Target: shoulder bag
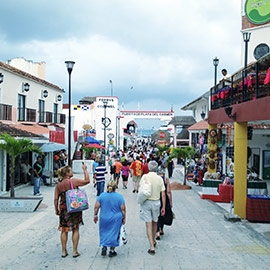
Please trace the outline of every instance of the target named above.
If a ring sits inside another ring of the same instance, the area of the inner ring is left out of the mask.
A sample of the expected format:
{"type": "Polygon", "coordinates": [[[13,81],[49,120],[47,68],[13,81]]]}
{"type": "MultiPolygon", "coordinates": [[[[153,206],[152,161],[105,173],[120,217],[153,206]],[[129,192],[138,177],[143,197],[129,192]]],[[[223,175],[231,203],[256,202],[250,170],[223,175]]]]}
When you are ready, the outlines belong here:
{"type": "Polygon", "coordinates": [[[74,187],[71,178],[70,181],[71,190],[66,191],[66,201],[67,209],[68,213],[81,212],[79,211],[87,210],[89,207],[87,195],[86,191],[78,188],[74,189],[74,187]]]}
{"type": "Polygon", "coordinates": [[[140,183],[137,199],[138,204],[143,204],[151,195],[151,191],[152,187],[151,183],[147,181],[147,177],[144,175],[141,180],[140,183]]]}

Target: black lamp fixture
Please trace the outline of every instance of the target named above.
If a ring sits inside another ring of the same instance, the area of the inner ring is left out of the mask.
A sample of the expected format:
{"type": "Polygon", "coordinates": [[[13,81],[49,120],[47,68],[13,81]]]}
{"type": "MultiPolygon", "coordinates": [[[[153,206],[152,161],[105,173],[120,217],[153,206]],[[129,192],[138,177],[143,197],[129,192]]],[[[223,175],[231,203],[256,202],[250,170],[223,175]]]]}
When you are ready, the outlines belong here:
{"type": "Polygon", "coordinates": [[[73,68],[73,67],[75,63],[74,61],[65,61],[66,66],[69,74],[69,90],[68,103],[69,107],[68,116],[68,165],[71,166],[71,75],[73,68]]]}
{"type": "Polygon", "coordinates": [[[202,111],[201,113],[201,117],[204,121],[205,119],[205,117],[206,115],[204,111],[202,111]]]}
{"type": "Polygon", "coordinates": [[[1,72],[0,75],[0,85],[4,80],[4,76],[1,72]]]}
{"type": "Polygon", "coordinates": [[[30,84],[28,83],[22,83],[22,88],[23,92],[28,92],[30,89],[30,84]]]}
{"type": "Polygon", "coordinates": [[[236,111],[233,115],[232,112],[232,107],[228,106],[229,107],[225,107],[224,109],[227,116],[235,121],[236,119],[236,111]]]}
{"type": "MultiPolygon", "coordinates": [[[[219,63],[219,60],[216,56],[213,60],[214,70],[214,84],[215,94],[217,91],[217,67],[219,63]]],[[[211,101],[209,105],[209,110],[211,110],[211,101]]]]}
{"type": "Polygon", "coordinates": [[[219,63],[219,60],[216,56],[213,60],[214,70],[214,80],[215,92],[217,89],[216,90],[217,87],[217,67],[219,63]]]}
{"type": "Polygon", "coordinates": [[[43,98],[47,98],[49,94],[47,90],[42,90],[42,96],[43,98]]]}
{"type": "Polygon", "coordinates": [[[60,94],[58,95],[57,95],[56,99],[59,103],[62,99],[62,96],[60,94]]]}

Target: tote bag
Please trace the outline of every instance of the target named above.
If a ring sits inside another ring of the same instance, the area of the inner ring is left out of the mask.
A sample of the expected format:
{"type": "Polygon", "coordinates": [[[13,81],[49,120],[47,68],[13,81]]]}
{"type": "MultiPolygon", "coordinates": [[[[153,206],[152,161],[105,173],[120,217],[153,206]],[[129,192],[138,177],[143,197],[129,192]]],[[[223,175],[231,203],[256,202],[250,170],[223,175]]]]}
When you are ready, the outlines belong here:
{"type": "Polygon", "coordinates": [[[142,180],[140,182],[139,190],[138,194],[137,199],[138,204],[142,204],[151,196],[151,192],[152,186],[150,182],[148,182],[146,176],[143,176],[142,180]]]}
{"type": "Polygon", "coordinates": [[[71,190],[66,191],[66,201],[67,209],[68,213],[73,213],[82,211],[88,209],[89,207],[87,195],[85,190],[77,188],[78,189],[74,189],[74,187],[71,178],[70,180],[71,190]]]}

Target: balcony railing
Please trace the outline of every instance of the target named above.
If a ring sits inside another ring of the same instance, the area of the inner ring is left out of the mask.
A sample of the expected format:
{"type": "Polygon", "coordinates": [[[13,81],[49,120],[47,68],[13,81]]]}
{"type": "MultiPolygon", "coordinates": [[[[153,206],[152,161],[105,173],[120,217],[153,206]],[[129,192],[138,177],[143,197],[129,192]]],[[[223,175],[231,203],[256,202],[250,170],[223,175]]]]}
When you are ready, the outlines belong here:
{"type": "Polygon", "coordinates": [[[231,76],[231,82],[229,83],[222,81],[215,87],[210,88],[211,98],[211,108],[212,110],[231,105],[250,101],[265,97],[266,96],[270,96],[270,54],[267,55],[248,67],[247,69],[243,69],[236,73],[231,76]]]}
{"type": "Polygon", "coordinates": [[[12,120],[12,106],[10,105],[0,104],[0,120],[12,120]]]}
{"type": "Polygon", "coordinates": [[[66,115],[64,114],[58,114],[58,123],[63,124],[65,124],[66,120],[66,115]]]}
{"type": "Polygon", "coordinates": [[[18,119],[16,120],[21,121],[32,122],[36,122],[36,111],[35,109],[25,108],[18,108],[18,119]]]}
{"type": "Polygon", "coordinates": [[[45,112],[45,117],[46,115],[45,119],[46,123],[52,123],[53,117],[53,113],[51,112],[45,112]]]}
{"type": "Polygon", "coordinates": [[[51,112],[46,112],[42,111],[44,112],[39,112],[39,123],[50,123],[65,124],[65,114],[55,114],[51,112]]]}

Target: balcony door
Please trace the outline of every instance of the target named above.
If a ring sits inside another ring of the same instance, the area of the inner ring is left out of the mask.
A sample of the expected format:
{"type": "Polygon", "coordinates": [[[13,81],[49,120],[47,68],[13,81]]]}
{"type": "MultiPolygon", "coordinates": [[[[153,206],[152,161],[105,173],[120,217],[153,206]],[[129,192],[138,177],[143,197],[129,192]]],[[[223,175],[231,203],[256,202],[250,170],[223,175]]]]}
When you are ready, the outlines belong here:
{"type": "Polygon", "coordinates": [[[26,97],[24,95],[18,94],[18,116],[17,114],[18,121],[26,121],[26,106],[25,108],[26,101],[26,97]]]}
{"type": "Polygon", "coordinates": [[[39,109],[39,123],[44,123],[45,121],[45,101],[43,100],[39,100],[38,107],[39,105],[38,109],[39,107],[38,111],[39,109]]]}
{"type": "Polygon", "coordinates": [[[58,118],[57,120],[58,116],[58,104],[54,103],[53,110],[53,123],[58,123],[58,118]]]}

